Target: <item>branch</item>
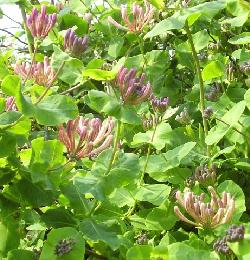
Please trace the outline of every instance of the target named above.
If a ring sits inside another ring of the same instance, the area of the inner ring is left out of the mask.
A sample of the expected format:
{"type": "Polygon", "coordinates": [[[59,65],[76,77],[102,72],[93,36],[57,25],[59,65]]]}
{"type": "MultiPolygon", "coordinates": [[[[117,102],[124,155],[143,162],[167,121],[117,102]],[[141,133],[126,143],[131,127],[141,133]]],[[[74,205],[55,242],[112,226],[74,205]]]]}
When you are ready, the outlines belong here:
{"type": "Polygon", "coordinates": [[[12,33],[5,29],[1,29],[0,27],[0,30],[5,32],[13,37],[23,44],[27,45],[27,43],[23,41],[12,33]]]}

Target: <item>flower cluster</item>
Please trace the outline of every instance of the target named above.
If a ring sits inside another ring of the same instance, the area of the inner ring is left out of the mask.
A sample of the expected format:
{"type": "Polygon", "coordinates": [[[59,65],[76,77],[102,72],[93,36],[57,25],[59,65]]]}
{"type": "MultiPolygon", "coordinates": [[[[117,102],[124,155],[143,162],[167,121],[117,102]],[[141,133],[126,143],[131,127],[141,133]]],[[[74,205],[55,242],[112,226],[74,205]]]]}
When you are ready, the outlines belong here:
{"type": "Polygon", "coordinates": [[[245,63],[240,66],[240,70],[244,73],[249,73],[250,71],[250,62],[249,61],[247,62],[243,62],[245,63]]]}
{"type": "Polygon", "coordinates": [[[203,117],[206,119],[210,119],[211,118],[213,114],[213,110],[212,107],[208,107],[204,109],[203,113],[203,117]]]}
{"type": "Polygon", "coordinates": [[[186,125],[191,123],[192,121],[189,114],[188,109],[185,107],[181,113],[175,117],[175,120],[181,124],[182,124],[186,125]]]}
{"type": "Polygon", "coordinates": [[[199,196],[196,195],[187,188],[183,194],[179,191],[176,192],[176,199],[178,202],[193,219],[194,220],[190,220],[183,215],[180,210],[178,206],[174,207],[175,214],[183,221],[198,227],[205,228],[214,228],[222,224],[229,222],[231,218],[235,208],[235,202],[230,193],[224,192],[222,194],[222,198],[219,197],[213,187],[209,185],[208,189],[211,195],[211,200],[207,204],[205,201],[205,194],[203,193],[199,196]]]}
{"type": "Polygon", "coordinates": [[[226,235],[223,237],[217,240],[213,245],[214,250],[222,254],[224,254],[226,255],[231,253],[231,251],[227,243],[228,242],[235,242],[243,240],[244,238],[245,229],[243,225],[238,226],[234,224],[226,231],[226,235]]]}
{"type": "Polygon", "coordinates": [[[122,25],[116,21],[110,16],[108,17],[108,21],[112,24],[119,29],[124,30],[126,30],[132,32],[141,32],[145,25],[146,25],[152,21],[154,13],[154,7],[146,1],[144,1],[145,7],[145,12],[142,7],[134,3],[133,2],[132,11],[132,17],[131,21],[128,15],[127,10],[127,6],[125,5],[121,5],[121,13],[122,19],[126,25],[126,27],[122,25]]]}
{"type": "Polygon", "coordinates": [[[83,38],[77,37],[77,36],[73,30],[69,29],[68,29],[65,35],[64,42],[64,49],[68,51],[73,55],[75,56],[79,56],[87,49],[88,45],[88,36],[84,36],[83,38]]]}
{"type": "Polygon", "coordinates": [[[137,71],[135,68],[128,70],[127,68],[123,67],[119,70],[119,71],[117,76],[114,82],[115,86],[119,86],[122,99],[125,104],[136,105],[148,100],[152,92],[152,90],[150,82],[145,83],[145,74],[143,73],[140,77],[136,77],[137,71]]]}
{"type": "Polygon", "coordinates": [[[56,2],[53,0],[51,0],[51,4],[55,6],[57,10],[57,11],[61,11],[63,8],[63,4],[59,2],[56,1],[56,2]]]}
{"type": "Polygon", "coordinates": [[[207,93],[205,95],[206,99],[210,101],[217,101],[221,94],[221,92],[219,84],[215,83],[214,83],[207,93]]]}
{"type": "Polygon", "coordinates": [[[152,106],[154,110],[155,111],[161,113],[165,112],[169,104],[169,98],[167,97],[162,97],[158,98],[152,94],[151,93],[150,101],[152,106]]]}
{"type": "Polygon", "coordinates": [[[70,238],[66,239],[63,239],[58,242],[55,249],[55,253],[58,257],[62,257],[62,256],[71,252],[75,243],[76,243],[74,239],[70,238]]]}
{"type": "Polygon", "coordinates": [[[57,20],[57,16],[55,13],[50,15],[49,16],[46,12],[46,6],[44,5],[42,5],[41,10],[41,14],[39,14],[38,10],[35,8],[33,8],[31,15],[28,16],[26,22],[29,29],[30,30],[33,37],[44,38],[48,35],[49,32],[55,24],[57,20]]]}
{"type": "Polygon", "coordinates": [[[144,234],[140,234],[137,238],[136,240],[136,244],[143,245],[149,244],[148,243],[148,238],[146,233],[142,233],[144,234]]]}
{"type": "Polygon", "coordinates": [[[36,84],[46,86],[50,86],[53,82],[55,79],[55,75],[52,68],[50,64],[49,58],[46,55],[44,58],[44,62],[40,62],[31,64],[27,62],[17,63],[14,68],[15,73],[20,75],[24,80],[29,79],[34,80],[36,84]]]}
{"type": "Polygon", "coordinates": [[[188,181],[189,185],[194,184],[196,180],[197,181],[203,186],[208,187],[206,186],[213,185],[216,181],[216,171],[217,169],[215,164],[212,164],[209,168],[207,164],[203,165],[205,166],[200,166],[196,168],[194,173],[190,178],[189,176],[188,181]]]}
{"type": "Polygon", "coordinates": [[[218,239],[213,245],[213,249],[219,253],[226,255],[230,254],[231,252],[231,251],[228,245],[227,246],[227,242],[226,237],[221,238],[223,239],[218,239]]]}
{"type": "Polygon", "coordinates": [[[226,235],[227,241],[232,242],[234,242],[239,241],[244,239],[245,229],[243,225],[238,226],[234,224],[226,231],[226,235]]]}
{"type": "Polygon", "coordinates": [[[79,159],[85,157],[92,157],[96,156],[104,150],[111,146],[113,140],[113,136],[112,132],[114,125],[113,119],[109,117],[104,124],[99,118],[85,119],[80,116],[73,120],[69,120],[66,127],[60,125],[59,134],[59,138],[62,143],[66,146],[69,157],[79,159]]]}
{"type": "Polygon", "coordinates": [[[146,131],[150,129],[155,127],[159,122],[159,118],[156,113],[155,115],[150,114],[149,118],[148,116],[147,118],[144,114],[142,121],[143,125],[143,129],[146,131]]]}
{"type": "Polygon", "coordinates": [[[16,104],[15,105],[15,100],[13,96],[10,96],[9,98],[8,96],[5,102],[5,111],[16,111],[18,110],[16,104]]]}

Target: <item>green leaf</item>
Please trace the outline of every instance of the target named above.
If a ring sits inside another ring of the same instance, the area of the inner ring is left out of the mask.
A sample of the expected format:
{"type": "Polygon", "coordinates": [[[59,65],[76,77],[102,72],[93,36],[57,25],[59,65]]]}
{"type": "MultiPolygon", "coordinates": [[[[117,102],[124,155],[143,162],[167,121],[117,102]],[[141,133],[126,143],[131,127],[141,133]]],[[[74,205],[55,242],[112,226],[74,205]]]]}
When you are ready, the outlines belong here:
{"type": "Polygon", "coordinates": [[[233,18],[229,18],[222,21],[222,24],[230,24],[232,28],[233,27],[239,27],[243,26],[248,19],[249,13],[250,12],[247,12],[239,16],[233,18]]]}
{"type": "Polygon", "coordinates": [[[12,223],[6,224],[0,223],[0,235],[1,233],[0,240],[0,258],[5,257],[7,253],[13,249],[15,249],[18,247],[20,240],[20,236],[17,223],[12,223]]]}
{"type": "Polygon", "coordinates": [[[195,47],[196,51],[198,52],[204,48],[207,47],[208,43],[209,43],[210,37],[207,31],[208,30],[202,30],[194,34],[193,35],[193,40],[195,47]]]}
{"type": "Polygon", "coordinates": [[[94,220],[90,219],[85,219],[80,223],[79,228],[86,240],[89,240],[94,242],[101,241],[105,242],[106,243],[110,246],[112,250],[114,250],[118,249],[123,242],[123,238],[119,236],[113,232],[107,227],[103,224],[96,223],[94,220]]]}
{"type": "Polygon", "coordinates": [[[248,44],[250,43],[250,32],[244,32],[240,34],[233,37],[228,40],[228,42],[235,45],[248,44]]]}
{"type": "Polygon", "coordinates": [[[171,169],[178,167],[181,163],[181,162],[190,152],[195,146],[197,144],[194,142],[189,142],[174,148],[174,149],[160,155],[151,155],[149,158],[148,165],[146,171],[150,174],[156,172],[154,173],[164,172],[171,169]]]}
{"type": "Polygon", "coordinates": [[[85,96],[84,100],[87,105],[94,110],[100,113],[100,112],[105,113],[108,115],[113,116],[125,123],[132,124],[137,124],[137,125],[141,123],[140,118],[137,116],[136,111],[133,107],[126,106],[121,104],[116,98],[109,95],[101,91],[94,90],[90,90],[87,96],[85,96]]]}
{"type": "Polygon", "coordinates": [[[232,222],[235,223],[239,220],[241,216],[246,209],[245,204],[245,197],[244,193],[240,187],[231,180],[226,180],[218,186],[217,190],[221,195],[223,191],[224,192],[229,192],[234,199],[235,201],[235,209],[232,216],[232,222]]]}
{"type": "Polygon", "coordinates": [[[201,250],[197,250],[194,248],[183,243],[179,242],[178,242],[170,245],[168,245],[169,259],[174,260],[181,260],[179,259],[186,260],[207,260],[205,259],[214,260],[218,260],[220,259],[218,255],[213,253],[208,252],[210,251],[201,250]]]}
{"type": "Polygon", "coordinates": [[[245,102],[246,100],[246,105],[249,110],[250,110],[250,89],[248,89],[245,94],[244,97],[245,102]]]}
{"type": "Polygon", "coordinates": [[[61,20],[59,24],[60,28],[60,30],[64,30],[70,28],[74,27],[72,26],[77,26],[77,28],[75,32],[80,36],[82,36],[87,33],[88,29],[88,22],[82,18],[77,15],[78,14],[67,13],[63,15],[60,20],[61,20]]]}
{"type": "Polygon", "coordinates": [[[211,79],[220,77],[224,75],[224,73],[225,69],[223,64],[219,61],[213,61],[206,65],[202,72],[202,77],[204,81],[210,80],[211,79]]]}
{"type": "Polygon", "coordinates": [[[104,81],[109,80],[107,81],[114,79],[116,75],[116,72],[111,71],[107,71],[99,69],[87,69],[83,71],[83,75],[84,77],[88,77],[95,80],[100,81],[104,81]]]}
{"type": "Polygon", "coordinates": [[[73,58],[68,54],[62,51],[58,46],[54,45],[53,46],[54,52],[52,56],[51,63],[54,70],[54,71],[58,71],[58,70],[62,65],[64,62],[64,66],[62,67],[58,76],[58,78],[67,83],[71,85],[76,84],[82,80],[82,71],[84,68],[83,63],[79,60],[75,58],[73,58]]]}
{"type": "Polygon", "coordinates": [[[8,252],[7,259],[8,260],[17,260],[15,259],[22,260],[34,260],[34,256],[33,252],[27,250],[19,249],[15,249],[8,252]]]}
{"type": "Polygon", "coordinates": [[[60,228],[52,230],[48,235],[48,237],[44,245],[41,255],[39,259],[42,260],[69,260],[84,259],[85,249],[85,242],[83,238],[81,233],[79,233],[76,229],[69,227],[63,227],[65,228],[60,228]],[[64,240],[62,239],[72,239],[73,242],[71,246],[72,250],[62,256],[57,256],[55,253],[56,247],[60,241],[64,240]]]}
{"type": "Polygon", "coordinates": [[[139,187],[137,192],[135,196],[136,199],[140,201],[146,201],[158,206],[165,201],[168,197],[170,193],[171,189],[171,187],[163,184],[144,184],[143,186],[139,187]]]}
{"type": "Polygon", "coordinates": [[[167,123],[161,122],[156,128],[155,135],[153,129],[146,131],[148,132],[143,133],[139,133],[135,134],[133,138],[133,143],[132,141],[131,145],[136,146],[147,143],[150,144],[151,144],[158,150],[160,150],[164,148],[166,144],[165,141],[166,139],[167,141],[167,135],[172,131],[171,126],[167,123]],[[153,133],[154,135],[153,141],[151,141],[152,139],[153,133]]]}
{"type": "Polygon", "coordinates": [[[164,10],[165,5],[164,0],[149,0],[150,3],[158,9],[162,10],[163,8],[164,10]]]}
{"type": "Polygon", "coordinates": [[[2,132],[4,133],[0,133],[0,147],[4,147],[4,149],[0,149],[0,158],[3,157],[5,157],[9,155],[15,151],[16,151],[16,140],[15,136],[6,132],[2,132]]]}
{"type": "Polygon", "coordinates": [[[63,208],[59,208],[55,209],[49,209],[41,216],[41,220],[45,223],[48,228],[57,228],[66,227],[64,226],[72,227],[76,226],[76,221],[70,212],[63,208]]]}
{"type": "Polygon", "coordinates": [[[5,113],[0,114],[0,128],[7,128],[5,127],[10,126],[14,123],[19,119],[20,119],[20,118],[22,114],[19,112],[13,111],[9,111],[7,112],[3,112],[5,113]]]}
{"type": "Polygon", "coordinates": [[[170,17],[158,23],[151,31],[146,34],[144,38],[149,38],[167,33],[168,31],[176,29],[182,29],[184,26],[187,19],[190,27],[200,16],[205,17],[209,19],[212,19],[219,11],[223,9],[226,5],[225,1],[222,1],[218,0],[220,1],[215,1],[203,3],[199,5],[189,8],[187,8],[176,13],[170,17]]]}
{"type": "Polygon", "coordinates": [[[4,60],[2,56],[0,56],[0,80],[4,80],[2,79],[9,74],[9,73],[8,69],[6,65],[7,65],[4,60]]]}
{"type": "Polygon", "coordinates": [[[112,58],[116,59],[119,55],[124,43],[124,38],[117,36],[113,38],[112,37],[108,50],[108,56],[109,54],[112,58]]]}
{"type": "Polygon", "coordinates": [[[37,120],[39,124],[51,126],[57,126],[69,120],[74,119],[76,118],[78,114],[78,109],[72,97],[61,95],[52,95],[54,96],[49,96],[43,99],[35,108],[35,115],[34,115],[37,120]]]}
{"type": "Polygon", "coordinates": [[[63,165],[65,159],[63,155],[63,150],[64,148],[62,143],[57,140],[54,140],[44,141],[44,138],[37,138],[32,141],[32,155],[29,167],[32,173],[31,174],[32,180],[34,183],[47,180],[47,175],[49,171],[53,171],[53,169],[56,169],[63,165]]]}
{"type": "Polygon", "coordinates": [[[153,247],[149,245],[136,245],[132,247],[127,251],[126,258],[128,260],[151,260],[151,255],[150,257],[152,250],[153,252],[153,247]]]}
{"type": "Polygon", "coordinates": [[[244,102],[246,101],[242,101],[236,104],[220,119],[226,123],[218,122],[216,126],[212,127],[208,133],[208,134],[205,140],[206,142],[206,144],[210,145],[218,143],[239,120],[241,116],[244,111],[246,103],[244,102]]]}

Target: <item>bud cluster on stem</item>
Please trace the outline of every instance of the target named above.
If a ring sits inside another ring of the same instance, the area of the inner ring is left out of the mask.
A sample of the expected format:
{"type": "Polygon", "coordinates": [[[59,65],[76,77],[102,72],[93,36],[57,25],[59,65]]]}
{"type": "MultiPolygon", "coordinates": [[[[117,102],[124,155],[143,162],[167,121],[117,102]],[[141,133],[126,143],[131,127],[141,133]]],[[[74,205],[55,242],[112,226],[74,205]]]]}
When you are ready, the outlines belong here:
{"type": "Polygon", "coordinates": [[[145,8],[145,12],[142,7],[134,3],[133,2],[132,9],[132,19],[129,17],[126,5],[121,5],[121,15],[122,19],[126,25],[126,26],[121,25],[121,24],[116,21],[110,16],[108,17],[108,21],[112,24],[119,29],[124,30],[126,30],[132,32],[140,32],[143,30],[144,26],[150,23],[153,19],[154,12],[155,10],[153,6],[146,1],[144,1],[145,8]]]}
{"type": "Polygon", "coordinates": [[[41,12],[40,14],[36,8],[33,8],[32,12],[27,18],[26,22],[29,29],[33,37],[41,38],[45,38],[48,34],[49,32],[55,24],[57,20],[57,16],[54,12],[54,14],[47,14],[46,11],[46,7],[47,6],[43,5],[41,7],[41,12]]]}
{"type": "Polygon", "coordinates": [[[78,37],[72,29],[68,29],[65,35],[64,42],[64,49],[68,51],[73,55],[75,56],[79,56],[87,49],[88,45],[88,36],[84,36],[83,38],[78,37]]]}
{"type": "Polygon", "coordinates": [[[135,68],[128,70],[127,68],[123,67],[119,70],[119,71],[116,78],[114,82],[114,85],[119,87],[122,99],[125,104],[136,105],[148,100],[152,92],[152,90],[150,82],[145,83],[145,76],[144,72],[140,77],[136,77],[137,71],[135,68]]]}
{"type": "Polygon", "coordinates": [[[31,64],[27,62],[17,63],[16,64],[14,68],[15,73],[20,75],[25,81],[28,77],[28,79],[33,80],[36,84],[46,86],[46,87],[51,85],[56,78],[55,79],[55,74],[50,64],[49,58],[46,55],[44,58],[44,62],[40,62],[31,64]]]}
{"type": "Polygon", "coordinates": [[[88,119],[80,116],[73,120],[69,120],[65,127],[60,125],[59,132],[59,140],[66,146],[69,157],[72,158],[79,159],[85,157],[95,157],[104,150],[111,146],[113,140],[113,136],[112,132],[114,125],[113,119],[109,116],[105,123],[98,118],[88,119]]]}
{"type": "Polygon", "coordinates": [[[157,97],[153,94],[151,94],[150,99],[151,104],[154,110],[155,111],[161,113],[165,112],[169,104],[169,98],[167,97],[161,97],[159,98],[157,97]]]}
{"type": "Polygon", "coordinates": [[[222,192],[222,199],[218,196],[215,190],[212,186],[208,186],[208,191],[210,192],[211,196],[210,202],[206,203],[205,200],[205,194],[203,193],[199,196],[196,195],[187,188],[185,190],[183,195],[180,191],[176,191],[176,200],[194,220],[190,220],[182,214],[178,206],[174,207],[175,214],[179,217],[180,220],[201,228],[214,228],[222,224],[229,222],[233,214],[235,207],[235,201],[232,197],[230,193],[226,192],[222,192]]]}

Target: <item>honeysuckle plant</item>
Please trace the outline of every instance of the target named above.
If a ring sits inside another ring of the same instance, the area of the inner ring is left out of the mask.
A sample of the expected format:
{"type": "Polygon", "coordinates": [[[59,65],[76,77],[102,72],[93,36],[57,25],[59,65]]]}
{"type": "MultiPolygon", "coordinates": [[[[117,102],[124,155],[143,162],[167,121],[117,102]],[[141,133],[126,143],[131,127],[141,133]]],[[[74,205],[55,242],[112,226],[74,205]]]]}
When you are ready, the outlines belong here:
{"type": "Polygon", "coordinates": [[[250,47],[249,35],[250,25],[250,8],[247,0],[121,1],[108,0],[100,1],[88,0],[73,1],[1,0],[0,8],[0,72],[0,259],[42,260],[111,259],[127,260],[148,259],[181,260],[200,259],[217,260],[248,259],[250,254],[250,201],[249,154],[250,104],[249,75],[250,47]]]}

